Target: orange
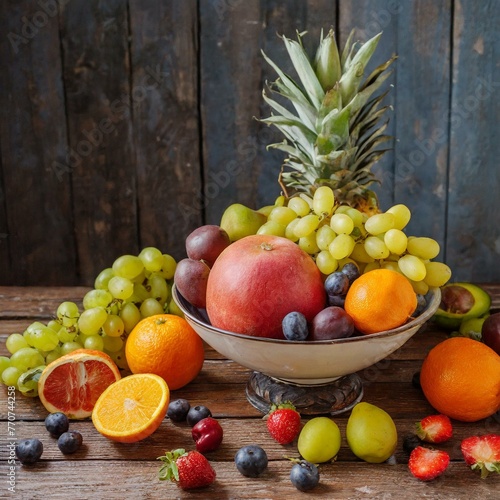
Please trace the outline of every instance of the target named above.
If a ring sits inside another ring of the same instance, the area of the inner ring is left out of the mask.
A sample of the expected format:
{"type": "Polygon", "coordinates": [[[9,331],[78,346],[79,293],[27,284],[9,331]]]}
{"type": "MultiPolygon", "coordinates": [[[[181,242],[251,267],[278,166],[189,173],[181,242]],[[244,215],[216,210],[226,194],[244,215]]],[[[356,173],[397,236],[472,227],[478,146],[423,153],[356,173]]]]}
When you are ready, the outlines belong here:
{"type": "Polygon", "coordinates": [[[412,286],[406,277],[395,271],[384,269],[375,269],[362,275],[353,282],[347,293],[344,306],[346,311],[353,319],[356,329],[365,334],[371,334],[399,327],[409,320],[417,305],[417,298],[412,286]]]}
{"type": "Polygon", "coordinates": [[[170,390],[176,390],[191,382],[198,374],[203,366],[204,358],[204,347],[201,339],[184,318],[169,314],[163,314],[145,318],[137,324],[127,338],[125,352],[127,362],[132,373],[153,373],[162,377],[167,383],[170,390]]]}
{"type": "Polygon", "coordinates": [[[153,374],[137,374],[125,377],[109,386],[101,395],[95,405],[92,415],[92,421],[97,431],[109,439],[120,442],[130,443],[145,439],[158,429],[166,414],[170,397],[169,389],[163,378],[153,374]]]}
{"type": "Polygon", "coordinates": [[[45,367],[40,377],[38,384],[39,397],[45,408],[50,412],[64,412],[69,418],[82,419],[90,416],[97,400],[101,394],[108,386],[121,378],[119,369],[109,356],[101,351],[84,349],[78,349],[55,360],[45,367]]]}
{"type": "Polygon", "coordinates": [[[435,409],[451,418],[466,422],[473,422],[487,417],[500,410],[500,356],[483,343],[469,338],[459,337],[452,337],[438,344],[428,353],[422,365],[420,376],[420,383],[425,396],[429,402],[435,409]]]}

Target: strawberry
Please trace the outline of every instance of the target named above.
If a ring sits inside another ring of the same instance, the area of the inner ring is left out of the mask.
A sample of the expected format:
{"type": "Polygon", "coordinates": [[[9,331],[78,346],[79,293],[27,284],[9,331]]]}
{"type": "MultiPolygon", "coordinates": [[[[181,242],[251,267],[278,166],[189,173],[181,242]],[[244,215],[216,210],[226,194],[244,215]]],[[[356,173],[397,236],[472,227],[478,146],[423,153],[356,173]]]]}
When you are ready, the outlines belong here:
{"type": "Polygon", "coordinates": [[[293,404],[286,402],[278,405],[273,404],[267,416],[267,427],[270,434],[278,443],[283,444],[291,443],[296,438],[300,431],[300,415],[296,410],[293,404]]]}
{"type": "Polygon", "coordinates": [[[418,446],[410,454],[408,465],[411,473],[417,478],[424,481],[428,481],[434,479],[444,473],[450,461],[450,455],[444,451],[431,449],[420,446],[418,446]]]}
{"type": "Polygon", "coordinates": [[[440,443],[449,440],[452,436],[452,425],[450,419],[445,415],[440,414],[438,415],[432,415],[426,417],[416,424],[416,435],[422,440],[431,443],[440,443]]]}
{"type": "Polygon", "coordinates": [[[187,452],[183,449],[177,449],[166,453],[165,455],[157,458],[164,462],[159,471],[159,480],[169,480],[174,482],[184,490],[205,487],[215,482],[216,474],[206,457],[197,451],[191,451],[187,452]]]}
{"type": "Polygon", "coordinates": [[[481,474],[481,478],[487,477],[490,472],[495,472],[500,473],[500,435],[492,434],[481,436],[474,436],[464,439],[461,443],[461,450],[466,463],[471,466],[472,470],[480,469],[481,474]]]}

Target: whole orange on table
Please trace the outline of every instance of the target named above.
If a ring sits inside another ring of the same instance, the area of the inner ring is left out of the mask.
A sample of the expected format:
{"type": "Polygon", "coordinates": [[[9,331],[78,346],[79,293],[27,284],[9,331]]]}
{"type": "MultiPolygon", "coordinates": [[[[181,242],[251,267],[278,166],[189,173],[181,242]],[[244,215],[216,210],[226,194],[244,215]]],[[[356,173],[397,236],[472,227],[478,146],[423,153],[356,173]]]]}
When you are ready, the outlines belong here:
{"type": "Polygon", "coordinates": [[[153,373],[163,378],[167,383],[170,390],[176,390],[186,385],[194,379],[201,370],[204,360],[204,345],[201,339],[184,318],[170,314],[162,314],[145,318],[137,324],[127,338],[126,347],[126,357],[128,365],[132,373],[153,373]]]}
{"type": "Polygon", "coordinates": [[[425,396],[429,402],[437,411],[457,420],[468,422],[473,422],[487,417],[500,410],[500,356],[487,346],[478,341],[463,337],[452,337],[438,344],[429,352],[422,365],[420,376],[420,383],[425,396]]]}

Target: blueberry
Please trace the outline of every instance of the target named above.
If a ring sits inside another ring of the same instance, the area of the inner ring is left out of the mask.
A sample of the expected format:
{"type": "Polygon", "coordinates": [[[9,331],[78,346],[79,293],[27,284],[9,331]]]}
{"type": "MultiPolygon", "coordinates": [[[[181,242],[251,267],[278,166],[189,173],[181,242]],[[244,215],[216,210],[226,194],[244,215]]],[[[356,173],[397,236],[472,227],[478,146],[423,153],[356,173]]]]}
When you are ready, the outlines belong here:
{"type": "Polygon", "coordinates": [[[15,452],[17,457],[21,463],[26,464],[33,464],[37,462],[40,458],[43,452],[43,445],[41,441],[35,438],[31,438],[20,441],[16,444],[15,452]]]}
{"type": "Polygon", "coordinates": [[[69,429],[69,419],[64,413],[60,412],[56,412],[48,415],[45,420],[45,426],[48,432],[54,437],[58,437],[69,429]]]}
{"type": "Polygon", "coordinates": [[[266,453],[260,446],[254,445],[248,445],[239,449],[236,454],[234,459],[236,467],[241,474],[247,477],[257,477],[267,468],[268,462],[268,458],[266,453]]]}
{"type": "Polygon", "coordinates": [[[290,479],[292,483],[298,490],[303,491],[307,491],[317,486],[319,482],[319,470],[317,466],[305,460],[301,460],[292,467],[290,474],[290,479]]]}
{"type": "Polygon", "coordinates": [[[79,432],[75,431],[68,431],[70,432],[65,432],[59,436],[57,443],[60,450],[63,454],[71,454],[76,452],[81,446],[83,441],[82,436],[79,432]]]}
{"type": "Polygon", "coordinates": [[[190,403],[185,399],[181,399],[172,400],[168,406],[167,415],[172,421],[177,422],[181,422],[186,421],[186,418],[190,409],[190,403]]]}
{"type": "Polygon", "coordinates": [[[408,455],[417,447],[421,445],[421,441],[416,434],[407,434],[403,439],[403,449],[408,455]]]}
{"type": "Polygon", "coordinates": [[[284,336],[287,340],[296,341],[301,341],[306,339],[308,335],[308,326],[306,317],[302,313],[294,311],[289,313],[283,318],[282,323],[282,328],[284,336]]]}
{"type": "Polygon", "coordinates": [[[212,415],[211,411],[205,406],[201,405],[199,405],[190,408],[187,414],[186,419],[188,424],[192,427],[201,420],[207,417],[211,417],[212,415]]]}
{"type": "Polygon", "coordinates": [[[342,272],[334,272],[329,275],[326,279],[324,284],[325,290],[328,296],[341,296],[346,294],[348,290],[349,286],[349,279],[347,275],[342,272]]]}
{"type": "Polygon", "coordinates": [[[357,279],[360,275],[359,269],[358,268],[354,263],[350,262],[349,262],[343,266],[341,270],[341,272],[345,274],[348,277],[349,281],[349,285],[351,285],[355,279],[357,279]]]}

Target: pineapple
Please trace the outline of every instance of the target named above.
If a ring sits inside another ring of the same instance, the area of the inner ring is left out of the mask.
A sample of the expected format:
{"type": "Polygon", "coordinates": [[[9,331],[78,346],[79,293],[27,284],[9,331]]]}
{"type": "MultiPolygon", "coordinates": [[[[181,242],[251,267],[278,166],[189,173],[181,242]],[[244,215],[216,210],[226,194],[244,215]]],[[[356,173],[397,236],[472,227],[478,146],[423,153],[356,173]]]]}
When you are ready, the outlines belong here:
{"type": "Polygon", "coordinates": [[[280,171],[279,182],[287,199],[292,193],[305,192],[312,195],[319,186],[326,185],[333,189],[337,203],[349,205],[367,214],[379,212],[379,205],[376,195],[369,187],[377,180],[371,169],[388,149],[379,149],[380,145],[393,138],[384,134],[388,123],[378,124],[389,107],[380,105],[388,91],[376,97],[371,97],[388,78],[391,72],[387,70],[396,56],[376,68],[367,78],[363,80],[365,68],[377,46],[381,33],[362,44],[353,43],[352,31],[341,54],[338,50],[333,29],[325,38],[322,31],[314,61],[309,58],[302,44],[303,33],[297,33],[297,41],[282,37],[293,66],[301,82],[300,86],[263,53],[265,59],[278,74],[278,78],[268,89],[290,101],[296,113],[291,112],[263,91],[263,97],[275,113],[260,121],[277,127],[285,137],[285,141],[267,146],[283,151],[288,155],[280,171]]]}

